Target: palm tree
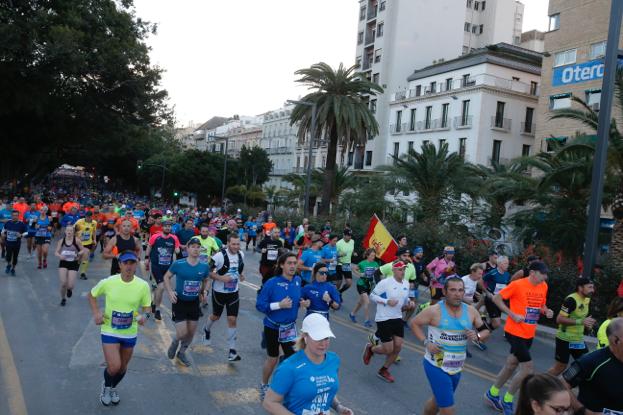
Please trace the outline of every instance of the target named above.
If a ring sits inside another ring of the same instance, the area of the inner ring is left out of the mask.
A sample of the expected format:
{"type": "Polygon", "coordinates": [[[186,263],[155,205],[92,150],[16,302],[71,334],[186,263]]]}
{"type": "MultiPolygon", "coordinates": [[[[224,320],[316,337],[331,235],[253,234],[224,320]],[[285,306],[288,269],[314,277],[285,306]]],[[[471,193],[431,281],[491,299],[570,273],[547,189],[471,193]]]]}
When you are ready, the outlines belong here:
{"type": "Polygon", "coordinates": [[[389,171],[397,181],[396,186],[399,190],[407,191],[416,190],[418,198],[418,204],[425,219],[435,223],[440,223],[441,215],[445,203],[458,196],[467,189],[465,161],[457,152],[449,153],[448,144],[443,142],[438,149],[430,143],[424,143],[420,152],[412,149],[400,157],[393,156],[395,165],[384,169],[389,171]]]}
{"type": "MultiPolygon", "coordinates": [[[[304,198],[305,189],[306,185],[306,177],[295,173],[291,173],[283,176],[283,181],[289,183],[293,188],[288,194],[288,199],[292,200],[293,198],[297,203],[304,198]]],[[[310,202],[310,206],[314,206],[312,202],[314,202],[317,197],[319,193],[319,188],[317,184],[312,180],[310,184],[310,202]]]]}
{"type": "Polygon", "coordinates": [[[295,72],[300,78],[295,81],[306,86],[313,91],[301,98],[302,101],[315,103],[317,110],[317,126],[316,131],[311,131],[312,107],[304,105],[297,104],[291,113],[291,125],[299,123],[298,137],[303,142],[308,135],[310,139],[323,138],[328,139],[328,149],[325,168],[326,174],[323,181],[321,213],[329,213],[330,202],[335,199],[334,186],[337,152],[338,146],[344,151],[351,149],[356,145],[365,143],[369,136],[377,135],[379,130],[377,122],[373,114],[369,109],[367,100],[363,95],[375,95],[384,91],[380,86],[366,79],[362,73],[356,72],[357,65],[346,69],[341,63],[336,71],[328,64],[321,62],[295,72]]]}
{"type": "MultiPolygon", "coordinates": [[[[610,255],[614,264],[619,270],[623,270],[623,136],[617,125],[616,121],[613,118],[610,125],[609,138],[608,165],[608,177],[616,179],[615,185],[616,187],[612,203],[610,206],[615,220],[610,247],[610,255]]],[[[587,127],[596,132],[598,128],[598,114],[585,102],[581,99],[574,96],[571,100],[578,104],[580,108],[569,108],[554,111],[554,115],[550,119],[572,119],[578,121],[587,127]]],[[[616,98],[614,106],[620,110],[623,109],[623,71],[619,70],[616,77],[615,88],[616,98]]],[[[584,147],[588,146],[585,144],[578,144],[584,147]]]]}
{"type": "MultiPolygon", "coordinates": [[[[348,169],[348,167],[343,166],[334,171],[333,186],[331,190],[332,198],[330,201],[332,206],[337,206],[339,200],[339,196],[346,190],[351,189],[355,186],[357,179],[348,169]]],[[[322,188],[326,175],[330,174],[325,167],[313,170],[311,180],[316,186],[316,188],[322,188]]]]}

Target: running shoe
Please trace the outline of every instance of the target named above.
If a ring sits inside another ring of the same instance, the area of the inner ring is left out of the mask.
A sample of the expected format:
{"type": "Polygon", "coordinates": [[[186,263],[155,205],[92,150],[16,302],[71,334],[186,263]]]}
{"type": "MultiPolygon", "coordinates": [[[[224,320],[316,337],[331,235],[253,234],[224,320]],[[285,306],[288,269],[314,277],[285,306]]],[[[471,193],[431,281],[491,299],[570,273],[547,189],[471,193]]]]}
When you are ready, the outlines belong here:
{"type": "Polygon", "coordinates": [[[379,341],[379,340],[374,333],[369,333],[368,336],[369,343],[374,346],[378,345],[379,341]]]}
{"type": "Polygon", "coordinates": [[[260,384],[259,390],[259,394],[260,402],[263,402],[264,399],[267,391],[269,387],[269,384],[260,384]]]}
{"type": "Polygon", "coordinates": [[[203,345],[210,346],[211,346],[211,337],[210,339],[211,334],[210,331],[205,328],[203,330],[204,332],[203,345]]]}
{"type": "Polygon", "coordinates": [[[104,382],[102,382],[102,390],[100,395],[100,399],[101,403],[105,406],[109,406],[110,405],[112,401],[111,396],[111,389],[110,387],[106,387],[104,382]]]}
{"type": "Polygon", "coordinates": [[[44,261],[43,264],[43,268],[46,269],[47,269],[47,261],[44,261]]]}
{"type": "Polygon", "coordinates": [[[363,362],[365,365],[369,365],[371,359],[374,353],[373,354],[372,348],[372,344],[368,343],[366,343],[363,353],[362,358],[363,362]]]}
{"type": "Polygon", "coordinates": [[[241,359],[241,357],[239,356],[235,350],[230,350],[228,356],[228,361],[233,362],[242,360],[241,359]]]}
{"type": "Polygon", "coordinates": [[[184,366],[189,367],[191,366],[191,363],[187,356],[185,352],[178,352],[176,356],[178,361],[184,365],[184,366]]]}
{"type": "Polygon", "coordinates": [[[64,297],[61,301],[60,305],[63,306],[67,305],[66,304],[66,300],[64,297]]]}
{"type": "Polygon", "coordinates": [[[67,298],[71,298],[73,294],[73,293],[72,289],[67,289],[67,298]]]}
{"type": "Polygon", "coordinates": [[[119,404],[120,400],[120,398],[116,388],[111,388],[110,391],[111,402],[114,406],[115,405],[119,404]]]}
{"type": "Polygon", "coordinates": [[[349,312],[349,317],[352,323],[357,323],[356,316],[354,314],[350,313],[349,312]]]}
{"type": "Polygon", "coordinates": [[[179,342],[179,341],[174,339],[169,347],[167,351],[167,356],[169,359],[173,359],[175,356],[178,348],[179,342]]]}
{"type": "Polygon", "coordinates": [[[16,272],[14,267],[12,267],[10,271],[10,274],[13,276],[15,276],[16,272]]]}
{"type": "Polygon", "coordinates": [[[506,402],[502,401],[503,413],[503,415],[513,415],[514,413],[514,407],[513,402],[506,402]]]}
{"type": "Polygon", "coordinates": [[[476,341],[472,341],[472,342],[478,349],[482,351],[486,351],[487,350],[487,346],[483,343],[479,341],[475,340],[476,341]]]}
{"type": "Polygon", "coordinates": [[[398,355],[395,360],[395,361],[393,362],[397,364],[401,362],[401,359],[400,355],[398,355]]]}
{"type": "Polygon", "coordinates": [[[388,370],[388,369],[383,367],[377,372],[377,376],[382,379],[389,383],[393,383],[396,381],[395,380],[388,370]]]}
{"type": "Polygon", "coordinates": [[[160,310],[156,310],[154,314],[154,318],[157,320],[162,320],[161,314],[160,310]]]}
{"type": "Polygon", "coordinates": [[[85,273],[81,273],[80,275],[80,279],[83,280],[87,280],[86,274],[85,273]]]}
{"type": "Polygon", "coordinates": [[[40,262],[37,267],[37,269],[42,269],[42,265],[40,262]]]}
{"type": "Polygon", "coordinates": [[[503,410],[502,404],[499,396],[497,397],[493,396],[490,391],[488,389],[484,396],[485,402],[491,406],[491,407],[497,411],[502,412],[503,410]]]}
{"type": "Polygon", "coordinates": [[[5,269],[5,273],[8,274],[10,273],[11,267],[10,265],[7,265],[5,269]]]}
{"type": "Polygon", "coordinates": [[[364,327],[368,328],[372,328],[373,326],[372,322],[370,320],[366,320],[366,322],[365,320],[363,324],[364,326],[364,327]]]}

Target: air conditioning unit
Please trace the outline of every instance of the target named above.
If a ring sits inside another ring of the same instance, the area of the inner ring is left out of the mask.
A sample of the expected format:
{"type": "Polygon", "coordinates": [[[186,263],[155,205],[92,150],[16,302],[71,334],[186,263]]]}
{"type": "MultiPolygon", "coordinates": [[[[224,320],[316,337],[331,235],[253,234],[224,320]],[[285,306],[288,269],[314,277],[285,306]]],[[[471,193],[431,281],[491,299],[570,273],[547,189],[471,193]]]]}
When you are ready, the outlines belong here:
{"type": "Polygon", "coordinates": [[[600,103],[594,103],[590,105],[590,108],[594,111],[599,111],[600,109],[600,103]]]}

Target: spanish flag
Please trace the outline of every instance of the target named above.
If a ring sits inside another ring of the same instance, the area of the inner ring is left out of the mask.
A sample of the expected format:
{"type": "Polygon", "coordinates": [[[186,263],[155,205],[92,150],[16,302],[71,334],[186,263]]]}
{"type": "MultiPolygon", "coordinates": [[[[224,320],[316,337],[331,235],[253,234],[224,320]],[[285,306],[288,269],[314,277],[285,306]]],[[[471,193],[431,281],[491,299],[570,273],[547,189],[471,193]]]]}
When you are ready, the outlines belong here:
{"type": "Polygon", "coordinates": [[[372,247],[376,250],[377,257],[382,259],[386,263],[394,260],[396,256],[396,252],[398,247],[396,242],[380,220],[376,214],[372,218],[366,235],[363,241],[363,245],[365,249],[372,247]]]}

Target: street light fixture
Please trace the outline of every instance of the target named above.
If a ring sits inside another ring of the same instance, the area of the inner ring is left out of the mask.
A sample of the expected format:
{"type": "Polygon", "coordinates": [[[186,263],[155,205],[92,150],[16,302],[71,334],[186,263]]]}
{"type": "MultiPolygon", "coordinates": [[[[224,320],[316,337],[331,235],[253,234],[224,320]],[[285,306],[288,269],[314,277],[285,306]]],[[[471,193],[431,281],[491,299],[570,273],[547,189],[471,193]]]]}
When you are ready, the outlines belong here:
{"type": "Polygon", "coordinates": [[[316,130],[317,106],[315,102],[308,101],[288,100],[287,99],[287,103],[308,106],[312,109],[311,129],[309,146],[308,153],[308,162],[306,174],[305,192],[304,207],[304,217],[308,217],[309,213],[309,202],[310,194],[311,178],[312,166],[311,168],[312,160],[312,151],[313,147],[314,137],[316,130]]]}

